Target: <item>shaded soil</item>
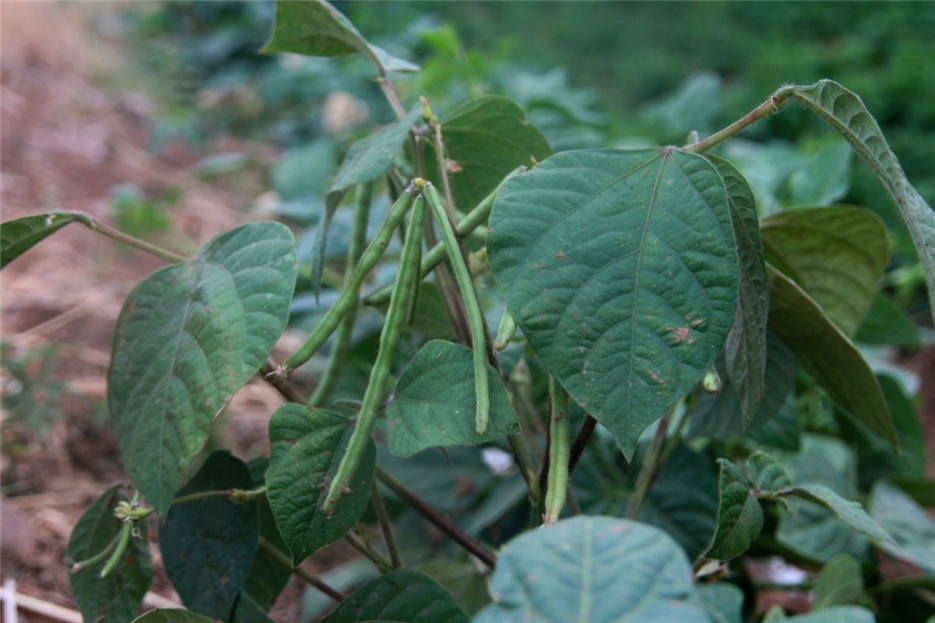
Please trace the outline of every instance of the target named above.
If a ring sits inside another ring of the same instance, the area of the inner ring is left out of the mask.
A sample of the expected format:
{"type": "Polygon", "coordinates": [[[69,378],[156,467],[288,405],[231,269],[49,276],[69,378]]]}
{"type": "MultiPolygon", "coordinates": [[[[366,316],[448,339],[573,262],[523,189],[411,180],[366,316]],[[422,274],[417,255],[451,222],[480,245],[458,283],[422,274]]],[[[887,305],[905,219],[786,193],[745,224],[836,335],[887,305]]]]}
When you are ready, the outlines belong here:
{"type": "MultiPolygon", "coordinates": [[[[68,537],[77,519],[106,488],[125,479],[103,403],[112,329],[126,295],[143,276],[164,265],[162,261],[118,244],[74,223],[52,236],[10,264],[2,273],[2,332],[4,361],[23,361],[23,377],[3,368],[2,544],[1,580],[15,580],[17,592],[74,610],[64,556],[68,537]]],[[[100,86],[133,76],[122,63],[121,42],[108,39],[92,28],[103,12],[120,10],[118,4],[13,2],[0,2],[2,54],[0,106],[2,193],[2,220],[58,209],[83,211],[111,224],[110,197],[116,185],[134,183],[148,197],[159,197],[170,189],[181,189],[181,198],[172,212],[170,230],[140,235],[171,249],[187,253],[220,232],[253,219],[251,201],[264,190],[262,167],[209,183],[194,179],[191,166],[206,155],[230,151],[246,152],[263,164],[274,155],[269,148],[222,138],[201,153],[175,142],[156,154],[146,149],[150,121],[157,108],[141,91],[100,86]]],[[[219,426],[221,442],[245,459],[267,454],[267,418],[283,402],[276,391],[256,380],[240,392],[219,426]]],[[[294,579],[273,612],[279,621],[297,620],[302,585],[294,579]]],[[[179,605],[178,599],[162,572],[157,572],[147,606],[179,605]]],[[[340,547],[305,563],[311,572],[349,556],[340,547]]],[[[68,620],[44,617],[22,608],[19,621],[68,620]]],[[[158,547],[152,548],[158,566],[158,547]]]]}

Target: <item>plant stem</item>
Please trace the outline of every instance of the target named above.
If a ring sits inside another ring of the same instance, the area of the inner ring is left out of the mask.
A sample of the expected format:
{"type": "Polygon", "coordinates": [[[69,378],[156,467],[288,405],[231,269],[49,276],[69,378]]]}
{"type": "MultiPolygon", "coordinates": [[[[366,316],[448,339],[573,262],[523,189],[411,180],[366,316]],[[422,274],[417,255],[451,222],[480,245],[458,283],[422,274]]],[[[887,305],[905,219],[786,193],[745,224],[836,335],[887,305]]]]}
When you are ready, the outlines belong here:
{"type": "Polygon", "coordinates": [[[476,406],[475,425],[478,434],[485,434],[488,425],[490,412],[486,329],[475,289],[456,236],[448,215],[441,203],[438,193],[430,183],[426,182],[424,186],[425,199],[439,228],[467,314],[469,322],[474,373],[476,406]]]}
{"type": "Polygon", "coordinates": [[[371,500],[375,513],[378,518],[390,556],[391,562],[394,569],[402,568],[402,564],[393,533],[392,525],[376,481],[372,481],[371,486],[371,500]]]}
{"type": "MultiPolygon", "coordinates": [[[[308,402],[314,405],[324,405],[337,386],[351,347],[351,338],[359,305],[357,293],[355,290],[351,305],[336,331],[328,363],[308,402]]],[[[347,254],[347,263],[343,287],[348,288],[352,286],[355,268],[360,260],[366,245],[367,226],[369,221],[373,184],[368,183],[357,186],[355,197],[355,211],[347,254]]]]}
{"type": "Polygon", "coordinates": [[[394,568],[392,564],[379,552],[349,532],[343,535],[343,539],[374,564],[382,574],[394,568]]]}
{"type": "Polygon", "coordinates": [[[76,217],[77,221],[94,231],[143,251],[170,263],[179,263],[187,261],[189,258],[167,250],[119,231],[103,223],[96,218],[88,214],[79,212],[68,212],[76,217]]]}
{"type": "Polygon", "coordinates": [[[586,415],[582,424],[572,443],[569,455],[569,464],[568,469],[570,475],[574,470],[590,440],[596,427],[597,421],[592,415],[586,415]]]}
{"type": "Polygon", "coordinates": [[[401,104],[391,82],[384,76],[380,76],[377,80],[381,90],[399,120],[405,119],[406,113],[401,104]]]}
{"type": "Polygon", "coordinates": [[[268,541],[261,536],[258,540],[258,547],[271,557],[279,564],[291,570],[291,572],[311,586],[338,602],[343,601],[347,596],[307,572],[299,567],[293,567],[292,562],[288,555],[281,551],[268,541]]]}
{"type": "Polygon", "coordinates": [[[635,520],[644,501],[655,475],[660,451],[665,440],[672,409],[670,408],[662,417],[659,422],[654,436],[641,464],[640,470],[634,490],[630,498],[624,517],[631,520],[635,520]]]}
{"type": "Polygon", "coordinates": [[[436,157],[436,163],[446,201],[445,205],[450,220],[453,222],[457,212],[453,196],[449,177],[445,150],[440,121],[432,112],[426,97],[420,97],[420,101],[423,109],[423,118],[427,124],[432,135],[434,149],[436,157]]]}
{"type": "MultiPolygon", "coordinates": [[[[507,438],[513,457],[516,462],[521,475],[526,483],[528,491],[528,497],[532,506],[538,505],[541,495],[541,491],[535,469],[528,451],[521,436],[516,434],[510,434],[507,438]]],[[[514,403],[514,411],[517,409],[514,403]]]]}
{"type": "Polygon", "coordinates": [[[770,114],[778,110],[779,105],[795,92],[790,88],[785,88],[777,91],[769,98],[743,117],[717,132],[706,138],[682,147],[681,151],[696,153],[703,153],[723,141],[733,136],[749,126],[770,114]]]}
{"type": "Polygon", "coordinates": [[[496,556],[473,538],[464,532],[450,520],[439,513],[432,507],[409,490],[384,469],[378,465],[375,469],[375,474],[382,484],[392,491],[398,498],[408,505],[443,532],[480,560],[491,569],[496,566],[496,556]]]}

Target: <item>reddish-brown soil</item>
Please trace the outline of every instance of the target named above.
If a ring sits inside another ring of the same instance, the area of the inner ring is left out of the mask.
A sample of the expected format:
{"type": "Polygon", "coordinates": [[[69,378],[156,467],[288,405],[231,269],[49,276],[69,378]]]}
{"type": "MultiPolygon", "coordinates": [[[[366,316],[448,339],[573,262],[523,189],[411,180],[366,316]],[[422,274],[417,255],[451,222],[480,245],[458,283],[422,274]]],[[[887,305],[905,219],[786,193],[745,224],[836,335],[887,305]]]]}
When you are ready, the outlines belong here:
{"type": "MultiPolygon", "coordinates": [[[[192,165],[207,154],[233,150],[245,151],[268,163],[273,154],[268,148],[221,139],[200,153],[182,144],[169,144],[159,154],[146,150],[149,121],[156,107],[141,90],[109,88],[101,85],[132,82],[132,72],[122,64],[121,44],[95,33],[93,20],[103,12],[120,10],[119,4],[11,2],[0,2],[2,33],[2,91],[0,97],[2,196],[2,220],[58,209],[83,211],[109,223],[109,196],[115,186],[130,182],[154,198],[171,188],[182,188],[182,198],[172,212],[173,229],[155,234],[160,245],[188,252],[219,232],[251,220],[251,201],[264,190],[262,170],[248,171],[210,184],[192,177],[192,165]]],[[[71,224],[5,267],[2,276],[2,333],[4,358],[22,357],[52,343],[55,364],[49,378],[37,378],[25,389],[52,408],[44,429],[26,413],[3,411],[2,505],[2,581],[15,580],[18,593],[74,610],[63,553],[72,528],[81,513],[108,487],[125,479],[103,406],[111,333],[124,298],[138,280],[165,263],[141,252],[124,248],[79,225],[71,224]]],[[[262,382],[253,382],[241,391],[224,416],[220,434],[239,456],[247,458],[266,454],[266,426],[269,416],[282,402],[278,394],[262,382]]],[[[302,584],[292,582],[275,610],[278,621],[296,620],[302,584]]],[[[163,574],[157,572],[148,605],[179,604],[163,574]]],[[[45,617],[21,608],[19,621],[68,620],[45,617]]],[[[5,369],[2,380],[4,393],[21,389],[5,369]]],[[[319,568],[340,551],[306,563],[309,569],[319,568]]],[[[36,360],[29,373],[39,374],[41,360],[36,360]]]]}

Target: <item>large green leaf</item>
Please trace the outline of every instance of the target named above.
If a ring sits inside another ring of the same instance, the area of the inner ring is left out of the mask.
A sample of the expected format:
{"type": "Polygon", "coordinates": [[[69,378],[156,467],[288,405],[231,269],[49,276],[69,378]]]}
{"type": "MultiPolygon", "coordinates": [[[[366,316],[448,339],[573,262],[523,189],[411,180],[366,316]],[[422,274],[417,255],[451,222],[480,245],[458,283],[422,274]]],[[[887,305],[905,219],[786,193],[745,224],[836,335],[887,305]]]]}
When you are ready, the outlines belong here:
{"type": "Polygon", "coordinates": [[[0,269],[5,266],[38,243],[71,222],[81,220],[78,214],[66,212],[51,212],[32,215],[0,223],[0,269]]]}
{"type": "Polygon", "coordinates": [[[431,446],[475,445],[506,435],[518,432],[519,426],[504,387],[497,379],[496,371],[488,364],[490,378],[495,380],[490,386],[490,420],[486,433],[481,435],[476,432],[475,419],[476,398],[471,350],[463,346],[442,340],[434,340],[425,344],[407,366],[399,380],[387,409],[389,449],[398,456],[406,457],[431,446]]]}
{"type": "Polygon", "coordinates": [[[769,289],[755,199],[750,186],[733,165],[723,160],[708,156],[723,179],[728,195],[737,249],[739,273],[738,290],[738,303],[734,323],[728,335],[725,347],[727,377],[737,398],[740,409],[740,421],[745,428],[754,417],[765,392],[765,375],[767,363],[767,321],[769,306],[769,289]]]}
{"type": "Polygon", "coordinates": [[[609,623],[623,621],[630,623],[657,623],[661,621],[678,621],[682,623],[708,623],[709,619],[695,592],[690,564],[684,553],[667,534],[657,529],[640,523],[604,517],[581,516],[558,522],[512,540],[502,549],[491,583],[491,592],[495,602],[476,616],[473,623],[553,622],[558,623],[609,623]]]}
{"type": "Polygon", "coordinates": [[[702,584],[697,587],[697,592],[710,618],[712,623],[743,623],[743,614],[744,592],[738,586],[724,582],[702,584]]]}
{"type": "MultiPolygon", "coordinates": [[[[455,203],[463,211],[470,210],[496,188],[506,175],[521,165],[531,166],[549,156],[551,149],[547,140],[538,128],[527,121],[524,110],[513,101],[503,96],[486,95],[465,103],[441,119],[447,159],[455,164],[447,167],[455,203]]],[[[427,178],[440,185],[440,175],[433,146],[426,148],[427,178]]]]}
{"type": "Polygon", "coordinates": [[[873,518],[883,526],[893,538],[896,543],[883,543],[882,548],[893,556],[913,563],[928,574],[935,574],[935,523],[925,510],[904,492],[886,481],[881,481],[873,487],[868,503],[873,518]]]}
{"type": "Polygon", "coordinates": [[[273,30],[269,39],[262,49],[261,53],[289,52],[303,55],[332,57],[356,53],[361,53],[376,66],[381,76],[390,71],[418,71],[418,67],[408,62],[391,56],[385,50],[367,42],[350,21],[339,11],[330,4],[321,0],[306,0],[301,2],[291,1],[277,2],[273,30]]]}
{"type": "MultiPolygon", "coordinates": [[[[172,506],[165,521],[159,526],[159,543],[166,572],[186,607],[195,612],[223,620],[229,619],[241,590],[250,572],[258,541],[257,502],[234,504],[228,497],[209,497],[193,501],[178,503],[172,506]]],[[[246,490],[254,486],[247,465],[224,450],[212,454],[191,481],[178,492],[179,497],[207,491],[246,490]]]]}
{"type": "Polygon", "coordinates": [[[473,615],[491,602],[491,598],[487,584],[487,579],[483,568],[470,561],[462,562],[436,559],[426,561],[417,565],[413,570],[428,576],[451,594],[463,610],[469,615],[473,615]]]}
{"type": "Polygon", "coordinates": [[[898,441],[889,410],[877,379],[857,349],[826,315],[821,308],[799,285],[777,270],[770,268],[769,273],[771,291],[769,327],[792,348],[798,360],[824,388],[832,399],[858,421],[895,447],[898,441]]]}
{"type": "Polygon", "coordinates": [[[818,610],[836,606],[854,604],[859,603],[863,595],[864,587],[862,568],[859,560],[847,554],[840,554],[830,559],[815,579],[813,591],[813,609],[818,610]]]}
{"type": "Polygon", "coordinates": [[[829,80],[823,80],[809,86],[789,87],[790,95],[826,121],[845,138],[881,181],[900,211],[920,258],[928,286],[931,312],[935,318],[935,213],[910,183],[876,122],[859,97],[839,84],[829,80]]]}
{"type": "Polygon", "coordinates": [[[781,211],[766,217],[762,224],[762,239],[768,261],[793,280],[817,302],[828,316],[847,336],[852,337],[868,314],[889,259],[889,245],[885,225],[876,215],[866,209],[848,206],[833,206],[824,208],[810,208],[781,211]]]}
{"type": "Polygon", "coordinates": [[[367,583],[342,602],[334,612],[325,619],[323,623],[467,623],[471,620],[458,605],[450,594],[425,575],[407,570],[388,573],[367,583]]]}
{"type": "Polygon", "coordinates": [[[878,544],[886,543],[894,546],[893,540],[883,527],[869,515],[859,503],[842,497],[828,487],[818,484],[794,486],[792,495],[820,505],[829,510],[839,519],[855,530],[878,544]]]}
{"type": "Polygon", "coordinates": [[[344,494],[335,510],[331,512],[323,511],[324,494],[336,470],[352,430],[352,423],[343,417],[319,410],[312,411],[295,404],[288,404],[279,408],[270,420],[269,433],[271,445],[270,464],[266,474],[268,497],[274,515],[296,564],[324,546],[334,542],[359,521],[368,504],[375,460],[375,452],[372,442],[368,445],[348,492],[344,494]]]}
{"type": "Polygon", "coordinates": [[[117,322],[108,377],[108,398],[124,466],[136,485],[163,517],[168,506],[185,473],[189,460],[203,448],[214,420],[236,391],[259,370],[285,327],[297,272],[292,233],[280,223],[264,222],[239,227],[215,238],[190,261],[161,269],[143,280],[128,296],[117,322]]]}
{"type": "Polygon", "coordinates": [[[698,382],[720,352],[736,315],[738,268],[729,204],[721,176],[704,157],[663,148],[631,151],[593,150],[559,153],[526,174],[510,179],[499,192],[491,218],[488,245],[491,267],[505,295],[509,309],[542,362],[581,406],[614,434],[625,454],[631,457],[641,432],[698,382]]]}
{"type": "Polygon", "coordinates": [[[712,559],[729,560],[738,556],[747,550],[752,542],[759,534],[762,529],[764,521],[762,508],[754,493],[754,488],[744,472],[726,459],[720,459],[719,498],[718,521],[717,530],[710,547],[705,556],[712,559]]]}
{"type": "MultiPolygon", "coordinates": [[[[100,578],[101,566],[93,566],[69,575],[69,581],[73,595],[84,620],[105,623],[122,623],[132,618],[141,604],[152,578],[152,564],[148,546],[146,521],[138,523],[139,537],[132,536],[121,560],[106,578],[100,578]]],[[[118,502],[127,500],[120,492],[120,486],[113,486],[102,494],[80,518],[74,527],[67,546],[66,556],[77,563],[86,560],[104,550],[121,531],[121,522],[114,515],[114,509],[118,502]]]]}

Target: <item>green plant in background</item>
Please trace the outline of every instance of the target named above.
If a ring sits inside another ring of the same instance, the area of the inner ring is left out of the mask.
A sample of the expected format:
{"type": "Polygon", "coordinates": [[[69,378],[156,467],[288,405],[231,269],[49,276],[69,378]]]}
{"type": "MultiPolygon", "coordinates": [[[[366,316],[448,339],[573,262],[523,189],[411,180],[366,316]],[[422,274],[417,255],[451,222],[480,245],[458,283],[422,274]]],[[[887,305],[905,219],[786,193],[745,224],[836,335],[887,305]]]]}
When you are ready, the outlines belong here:
{"type": "MultiPolygon", "coordinates": [[[[134,616],[151,578],[146,522],[158,519],[162,564],[188,610],[153,611],[138,621],[262,621],[296,565],[327,544],[347,540],[373,564],[314,577],[298,572],[335,607],[324,621],[751,621],[759,586],[740,563],[745,557],[776,555],[812,571],[813,611],[793,621],[924,620],[935,583],[935,527],[922,508],[934,500],[918,418],[899,381],[875,373],[854,341],[863,334],[880,340],[904,318],[889,321],[878,293],[890,256],[887,227],[867,208],[837,205],[850,153],[856,153],[890,196],[914,247],[935,308],[935,214],[910,183],[861,98],[833,81],[783,86],[737,122],[680,147],[600,148],[555,152],[518,103],[499,95],[478,95],[442,111],[425,98],[399,97],[397,74],[418,69],[365,39],[346,17],[326,2],[282,2],[265,51],[324,57],[358,55],[377,70],[376,84],[398,119],[351,143],[334,174],[314,167],[333,158],[334,144],[316,141],[288,152],[272,178],[295,215],[315,225],[298,250],[291,231],[277,222],[253,223],[222,233],[189,258],[162,251],[75,213],[41,214],[2,224],[3,264],[73,220],[156,253],[171,264],[147,277],[130,293],[116,325],[107,400],[132,489],[111,488],[80,519],[69,544],[75,597],[86,620],[123,621],[134,616]],[[769,187],[769,154],[759,153],[757,187],[731,163],[729,138],[792,103],[824,120],[850,147],[825,141],[774,159],[786,172],[769,187]],[[270,457],[247,463],[227,452],[203,453],[213,423],[238,389],[259,372],[288,402],[269,418],[270,457]],[[292,312],[314,299],[322,303],[305,343],[281,363],[268,359],[292,312]],[[878,560],[885,555],[916,566],[912,577],[887,577],[878,560]],[[304,366],[317,370],[310,396],[294,382],[304,366]],[[302,174],[316,177],[317,198],[300,183],[302,174]],[[307,291],[294,297],[300,264],[307,291]],[[426,537],[419,516],[445,538],[426,537]],[[309,201],[318,209],[314,219],[302,214],[309,201]]],[[[660,108],[659,119],[672,119],[710,87],[702,82],[660,108]]],[[[776,609],[762,620],[785,619],[776,609]]]]}

